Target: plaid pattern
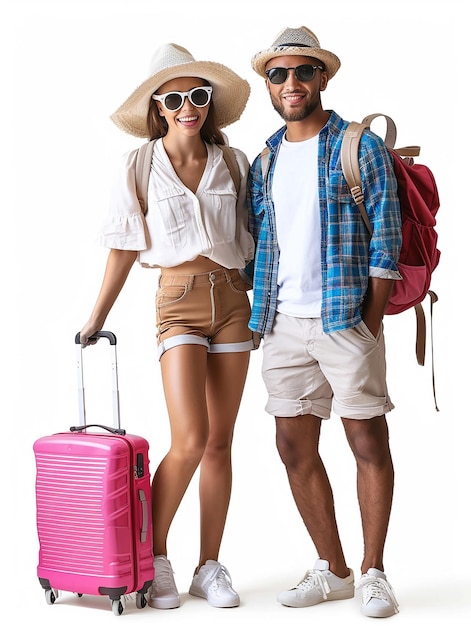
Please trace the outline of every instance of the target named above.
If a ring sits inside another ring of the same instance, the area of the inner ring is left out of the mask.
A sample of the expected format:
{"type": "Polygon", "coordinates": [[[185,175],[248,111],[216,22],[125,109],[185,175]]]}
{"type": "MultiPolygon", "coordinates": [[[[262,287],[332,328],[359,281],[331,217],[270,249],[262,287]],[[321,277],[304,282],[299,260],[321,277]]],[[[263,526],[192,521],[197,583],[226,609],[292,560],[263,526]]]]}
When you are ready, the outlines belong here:
{"type": "MultiPolygon", "coordinates": [[[[369,130],[364,131],[360,144],[359,159],[366,208],[373,230],[371,239],[352,197],[342,172],[340,154],[342,138],[348,123],[332,111],[328,122],[319,133],[319,150],[317,163],[313,163],[313,176],[318,172],[321,227],[322,317],[323,328],[326,333],[353,327],[361,321],[360,307],[368,285],[369,276],[401,279],[397,265],[402,241],[400,208],[391,156],[382,139],[369,130]]],[[[282,127],[266,141],[270,151],[266,187],[263,180],[259,154],[250,168],[248,184],[249,227],[256,243],[255,261],[246,269],[253,276],[253,297],[252,314],[249,325],[252,330],[262,334],[270,332],[275,317],[277,293],[277,274],[279,254],[272,192],[273,166],[286,127],[282,127]]]]}

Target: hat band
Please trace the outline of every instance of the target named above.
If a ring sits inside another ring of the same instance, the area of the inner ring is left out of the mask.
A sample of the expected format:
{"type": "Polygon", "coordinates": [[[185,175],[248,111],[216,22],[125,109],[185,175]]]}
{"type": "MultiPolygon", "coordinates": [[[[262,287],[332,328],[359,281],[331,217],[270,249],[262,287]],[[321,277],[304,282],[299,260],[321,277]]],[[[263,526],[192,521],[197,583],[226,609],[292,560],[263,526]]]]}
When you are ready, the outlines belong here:
{"type": "Polygon", "coordinates": [[[295,47],[299,48],[300,47],[304,47],[308,48],[313,47],[306,44],[296,43],[285,43],[287,44],[282,44],[275,46],[278,48],[291,47],[295,47]]]}

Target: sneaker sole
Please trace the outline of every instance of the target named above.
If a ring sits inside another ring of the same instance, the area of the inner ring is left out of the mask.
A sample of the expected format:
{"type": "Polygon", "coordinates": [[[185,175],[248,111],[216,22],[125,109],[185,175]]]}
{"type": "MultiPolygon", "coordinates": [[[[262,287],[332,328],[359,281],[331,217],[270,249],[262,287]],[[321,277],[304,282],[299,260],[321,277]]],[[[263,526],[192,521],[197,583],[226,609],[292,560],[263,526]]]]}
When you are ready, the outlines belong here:
{"type": "Polygon", "coordinates": [[[328,601],[332,601],[350,599],[354,597],[354,588],[351,589],[334,591],[329,592],[325,600],[321,595],[313,600],[309,600],[308,598],[296,598],[292,600],[287,599],[283,600],[280,593],[276,600],[284,606],[295,608],[303,608],[316,605],[328,601]]]}
{"type": "Polygon", "coordinates": [[[379,618],[391,617],[391,616],[395,615],[395,611],[393,607],[376,608],[376,609],[370,608],[362,604],[361,609],[362,614],[368,617],[379,618]]]}
{"type": "Polygon", "coordinates": [[[207,600],[210,606],[217,608],[234,608],[240,606],[240,599],[230,601],[222,602],[224,601],[219,602],[209,599],[206,593],[198,588],[190,587],[189,594],[193,596],[201,598],[207,600]]]}
{"type": "Polygon", "coordinates": [[[174,599],[168,598],[170,599],[160,598],[149,598],[148,603],[149,606],[156,609],[172,609],[180,607],[180,599],[174,599]]]}

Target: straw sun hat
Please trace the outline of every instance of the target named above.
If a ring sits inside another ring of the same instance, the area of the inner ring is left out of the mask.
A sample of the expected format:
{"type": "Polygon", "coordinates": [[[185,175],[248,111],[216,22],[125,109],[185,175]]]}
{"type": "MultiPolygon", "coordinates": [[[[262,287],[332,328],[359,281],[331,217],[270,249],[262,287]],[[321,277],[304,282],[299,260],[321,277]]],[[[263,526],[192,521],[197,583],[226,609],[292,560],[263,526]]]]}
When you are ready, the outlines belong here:
{"type": "Polygon", "coordinates": [[[172,79],[183,77],[196,77],[207,80],[213,88],[212,98],[214,102],[216,115],[216,122],[219,128],[227,126],[239,119],[246,105],[250,92],[249,83],[227,67],[219,63],[208,61],[196,61],[187,49],[173,43],[168,43],[157,49],[151,61],[149,78],[144,81],[111,116],[112,121],[122,130],[138,137],[148,138],[147,117],[152,95],[160,86],[172,79]]]}
{"type": "Polygon", "coordinates": [[[341,64],[339,58],[333,53],[321,48],[319,41],[315,34],[306,27],[302,26],[297,28],[285,28],[278,35],[270,48],[259,52],[252,57],[252,68],[260,75],[266,79],[265,71],[266,65],[271,59],[282,56],[306,56],[316,58],[324,64],[329,80],[335,75],[341,64]]]}

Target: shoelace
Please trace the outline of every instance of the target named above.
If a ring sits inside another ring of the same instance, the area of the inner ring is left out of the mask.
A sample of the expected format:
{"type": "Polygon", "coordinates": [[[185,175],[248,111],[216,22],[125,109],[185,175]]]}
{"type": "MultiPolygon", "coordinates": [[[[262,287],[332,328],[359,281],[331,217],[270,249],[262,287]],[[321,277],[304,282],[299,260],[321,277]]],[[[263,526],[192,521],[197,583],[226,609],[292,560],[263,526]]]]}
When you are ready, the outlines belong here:
{"type": "Polygon", "coordinates": [[[303,591],[308,591],[316,587],[320,590],[321,593],[324,600],[327,598],[327,593],[331,590],[327,580],[325,576],[321,570],[309,570],[306,574],[305,578],[299,583],[298,582],[297,588],[303,591]]]}
{"type": "Polygon", "coordinates": [[[215,589],[219,587],[231,588],[232,582],[229,572],[225,566],[220,563],[209,575],[205,582],[209,582],[207,583],[215,589]]]}
{"type": "Polygon", "coordinates": [[[398,603],[393,590],[391,586],[387,580],[375,576],[363,575],[358,583],[357,587],[358,589],[362,588],[363,601],[366,603],[372,598],[376,598],[384,601],[387,603],[391,603],[396,613],[398,612],[398,603]]]}
{"type": "Polygon", "coordinates": [[[173,575],[173,571],[171,567],[168,563],[164,561],[162,566],[159,567],[155,573],[154,578],[154,585],[161,589],[164,588],[169,588],[169,587],[173,589],[174,585],[173,575]]]}

